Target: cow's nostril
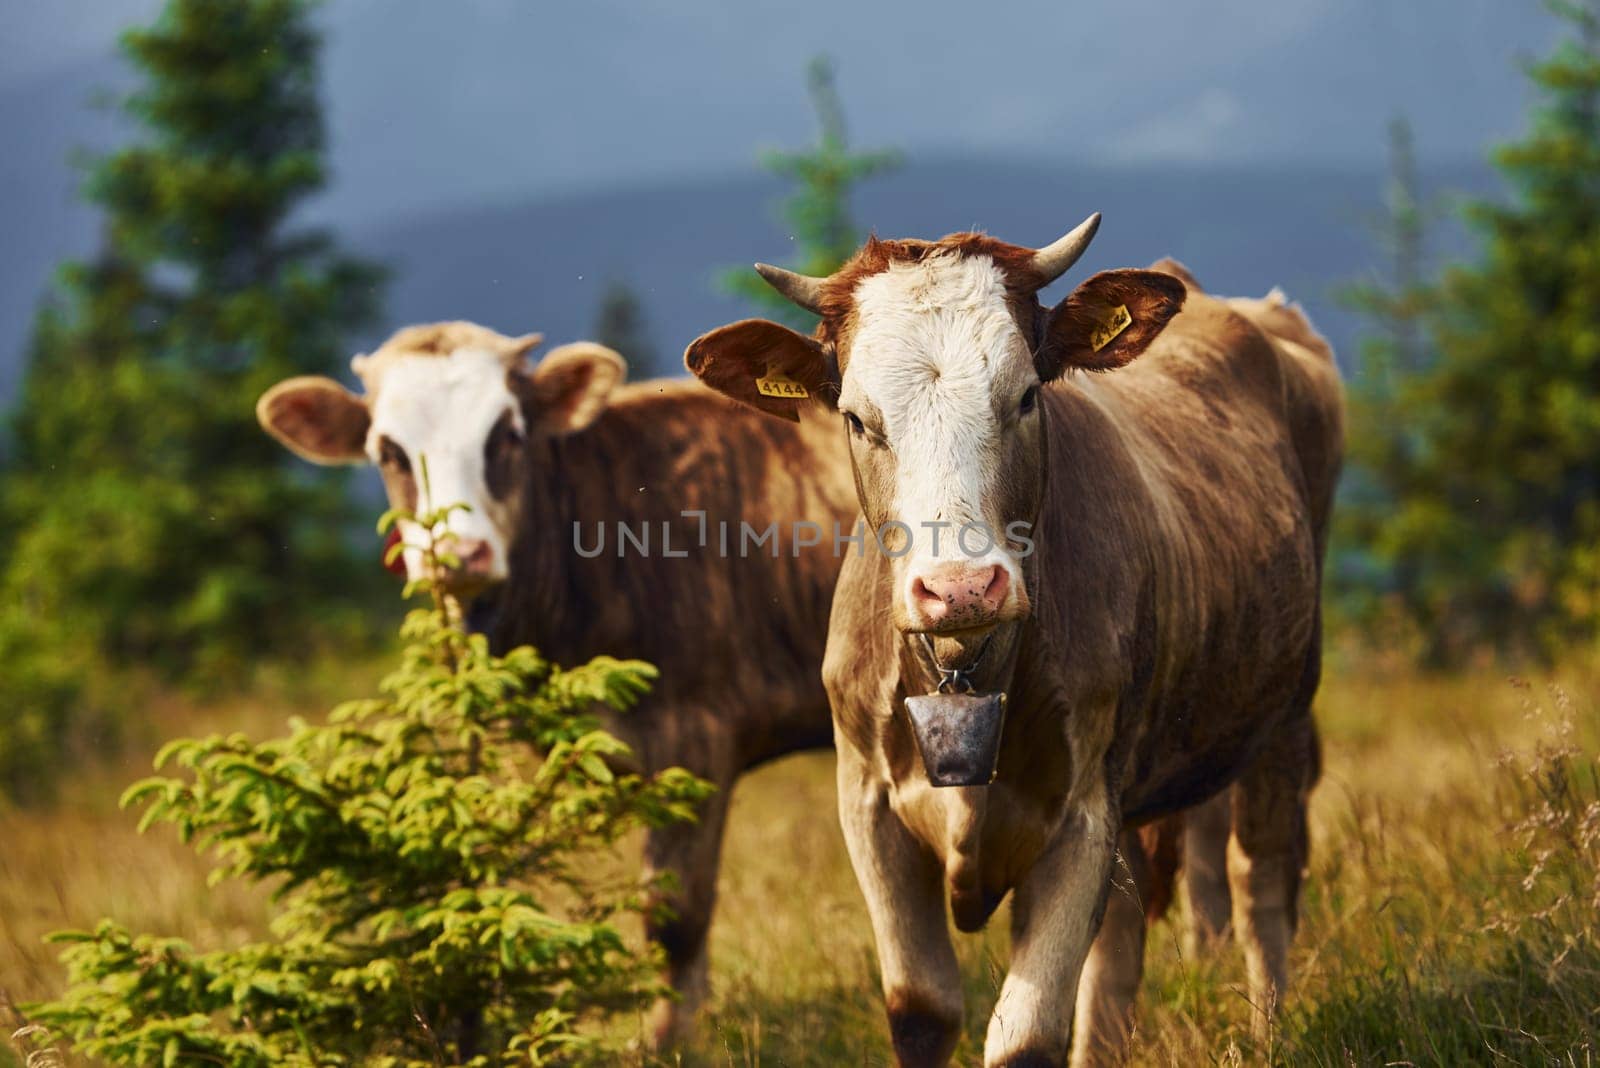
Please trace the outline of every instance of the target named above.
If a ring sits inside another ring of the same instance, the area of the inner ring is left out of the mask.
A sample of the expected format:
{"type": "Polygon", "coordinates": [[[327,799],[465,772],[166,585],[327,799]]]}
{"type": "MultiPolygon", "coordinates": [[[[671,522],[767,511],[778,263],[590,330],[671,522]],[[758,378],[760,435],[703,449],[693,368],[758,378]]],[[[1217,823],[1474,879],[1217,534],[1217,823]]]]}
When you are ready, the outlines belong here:
{"type": "Polygon", "coordinates": [[[948,616],[956,605],[954,597],[940,592],[935,586],[930,586],[921,576],[913,577],[911,588],[911,598],[916,610],[925,622],[936,623],[948,616]]]}
{"type": "Polygon", "coordinates": [[[983,599],[992,606],[999,607],[1003,602],[1009,587],[1009,574],[1005,568],[995,564],[991,569],[991,575],[983,594],[983,599]]]}
{"type": "Polygon", "coordinates": [[[454,562],[446,568],[446,572],[459,578],[484,578],[491,574],[494,557],[493,548],[486,539],[451,539],[440,546],[454,558],[454,562]]]}
{"type": "Polygon", "coordinates": [[[463,566],[470,571],[479,572],[487,571],[493,557],[492,550],[487,542],[480,541],[463,559],[463,566]]]}

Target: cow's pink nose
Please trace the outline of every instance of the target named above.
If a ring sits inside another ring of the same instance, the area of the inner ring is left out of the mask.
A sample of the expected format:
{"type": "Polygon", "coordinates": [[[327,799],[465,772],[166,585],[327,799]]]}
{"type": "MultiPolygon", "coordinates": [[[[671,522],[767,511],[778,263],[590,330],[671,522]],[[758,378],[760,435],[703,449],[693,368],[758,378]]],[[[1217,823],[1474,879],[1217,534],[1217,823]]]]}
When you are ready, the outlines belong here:
{"type": "Polygon", "coordinates": [[[1005,604],[1010,583],[1008,570],[997,564],[983,567],[961,565],[940,567],[911,578],[911,603],[913,623],[922,629],[958,629],[992,624],[1005,604]]]}

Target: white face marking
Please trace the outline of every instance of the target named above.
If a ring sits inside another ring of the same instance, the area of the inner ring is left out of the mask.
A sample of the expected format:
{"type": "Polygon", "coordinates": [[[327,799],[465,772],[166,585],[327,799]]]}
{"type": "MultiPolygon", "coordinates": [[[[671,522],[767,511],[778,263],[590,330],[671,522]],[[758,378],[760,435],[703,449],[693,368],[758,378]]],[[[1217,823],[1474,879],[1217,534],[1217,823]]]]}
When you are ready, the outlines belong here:
{"type": "MultiPolygon", "coordinates": [[[[519,404],[506,383],[507,368],[500,357],[485,350],[463,349],[448,356],[403,356],[385,368],[378,386],[366,448],[374,464],[379,461],[379,442],[386,436],[406,451],[417,485],[419,515],[443,505],[466,504],[472,511],[451,513],[447,531],[460,539],[483,539],[493,551],[491,579],[505,579],[513,516],[493,498],[488,488],[485,446],[495,425],[508,411],[518,432],[526,432],[519,404]]],[[[415,578],[422,573],[421,551],[409,547],[404,554],[408,575],[415,578]]],[[[413,523],[402,523],[401,533],[408,545],[421,544],[425,534],[413,523]]]]}
{"type": "Polygon", "coordinates": [[[857,327],[840,404],[847,409],[877,409],[887,444],[895,456],[895,498],[891,515],[912,528],[916,545],[906,561],[913,573],[940,560],[970,560],[975,565],[1001,564],[1016,577],[1021,574],[1004,543],[1004,522],[985,502],[986,487],[995,485],[1002,449],[1003,417],[1036,377],[1028,349],[1007,304],[1005,277],[990,257],[941,255],[916,263],[898,263],[861,281],[856,290],[857,327]],[[985,524],[998,541],[992,552],[974,557],[962,552],[954,537],[961,523],[985,524]],[[925,522],[952,523],[940,536],[937,554],[925,522]]]}

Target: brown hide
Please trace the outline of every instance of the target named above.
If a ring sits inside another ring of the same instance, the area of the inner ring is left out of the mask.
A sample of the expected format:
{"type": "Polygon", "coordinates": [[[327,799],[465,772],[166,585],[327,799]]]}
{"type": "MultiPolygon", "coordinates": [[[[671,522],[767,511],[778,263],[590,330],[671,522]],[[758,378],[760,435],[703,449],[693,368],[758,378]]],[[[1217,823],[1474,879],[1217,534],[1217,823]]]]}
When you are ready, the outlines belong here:
{"type": "Polygon", "coordinates": [[[523,515],[511,552],[510,577],[496,597],[487,630],[496,649],[533,641],[547,657],[570,665],[597,654],[646,659],[661,673],[641,705],[608,721],[647,772],[678,765],[713,782],[719,792],[702,807],[699,822],[650,832],[645,843],[646,869],[669,872],[677,885],[666,918],[648,924],[648,935],[667,951],[667,979],[679,997],[657,1001],[646,1023],[648,1043],[657,1048],[683,1038],[708,987],[707,937],[718,877],[720,838],[736,777],[766,760],[832,745],[832,723],[820,671],[838,562],[833,550],[834,523],[848,533],[857,511],[844,434],[834,414],[808,407],[797,422],[783,422],[734,403],[694,382],[649,381],[619,389],[593,424],[569,437],[530,437],[523,515]],[[777,523],[780,554],[763,545],[740,557],[740,522],[760,532],[777,523]],[[617,522],[649,531],[650,556],[642,557],[630,542],[619,557],[617,522]],[[821,544],[793,552],[793,523],[807,520],[822,527],[821,544]],[[596,523],[606,526],[605,551],[590,559],[574,550],[574,522],[587,550],[596,544],[596,523]],[[721,553],[719,523],[729,524],[728,555],[721,553]],[[693,512],[705,512],[706,546],[700,546],[701,523],[693,512]]]}
{"type": "Polygon", "coordinates": [[[621,388],[595,423],[574,436],[532,439],[525,513],[512,553],[511,578],[500,595],[490,634],[498,648],[531,641],[556,661],[571,663],[599,653],[648,660],[661,670],[653,691],[640,708],[619,718],[617,726],[650,769],[676,765],[719,779],[785,753],[831,745],[831,723],[819,673],[838,561],[832,550],[833,523],[848,531],[857,512],[843,433],[835,415],[808,410],[799,423],[780,422],[729,401],[695,383],[651,381],[621,388]],[[782,546],[777,559],[767,544],[739,558],[741,520],[759,532],[776,521],[782,546]],[[630,542],[619,558],[616,522],[650,531],[650,557],[642,557],[630,542]],[[792,523],[806,519],[823,527],[822,544],[792,553],[792,523]],[[596,544],[596,523],[606,527],[605,551],[591,560],[574,551],[574,523],[587,550],[596,544]],[[728,523],[728,556],[719,553],[719,521],[728,523]],[[682,512],[705,512],[707,546],[700,548],[700,521],[682,512]],[[687,557],[663,555],[662,523],[670,529],[670,549],[687,557]]]}

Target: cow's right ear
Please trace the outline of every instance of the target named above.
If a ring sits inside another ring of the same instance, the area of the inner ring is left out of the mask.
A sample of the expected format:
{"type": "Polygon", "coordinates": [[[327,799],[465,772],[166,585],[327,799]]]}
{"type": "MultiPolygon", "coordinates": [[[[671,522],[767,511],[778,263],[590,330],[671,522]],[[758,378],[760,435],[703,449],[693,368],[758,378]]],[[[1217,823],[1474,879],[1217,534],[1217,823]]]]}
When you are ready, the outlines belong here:
{"type": "Polygon", "coordinates": [[[685,366],[708,386],[748,406],[791,421],[798,421],[799,405],[811,398],[831,405],[836,389],[830,353],[820,342],[774,322],[753,319],[736,322],[700,336],[685,351],[685,366]]]}
{"type": "Polygon", "coordinates": [[[257,420],[265,430],[298,456],[320,465],[366,463],[365,442],[370,425],[370,414],[363,400],[330,378],[319,376],[300,376],[282,382],[263,393],[256,407],[257,420]]]}

